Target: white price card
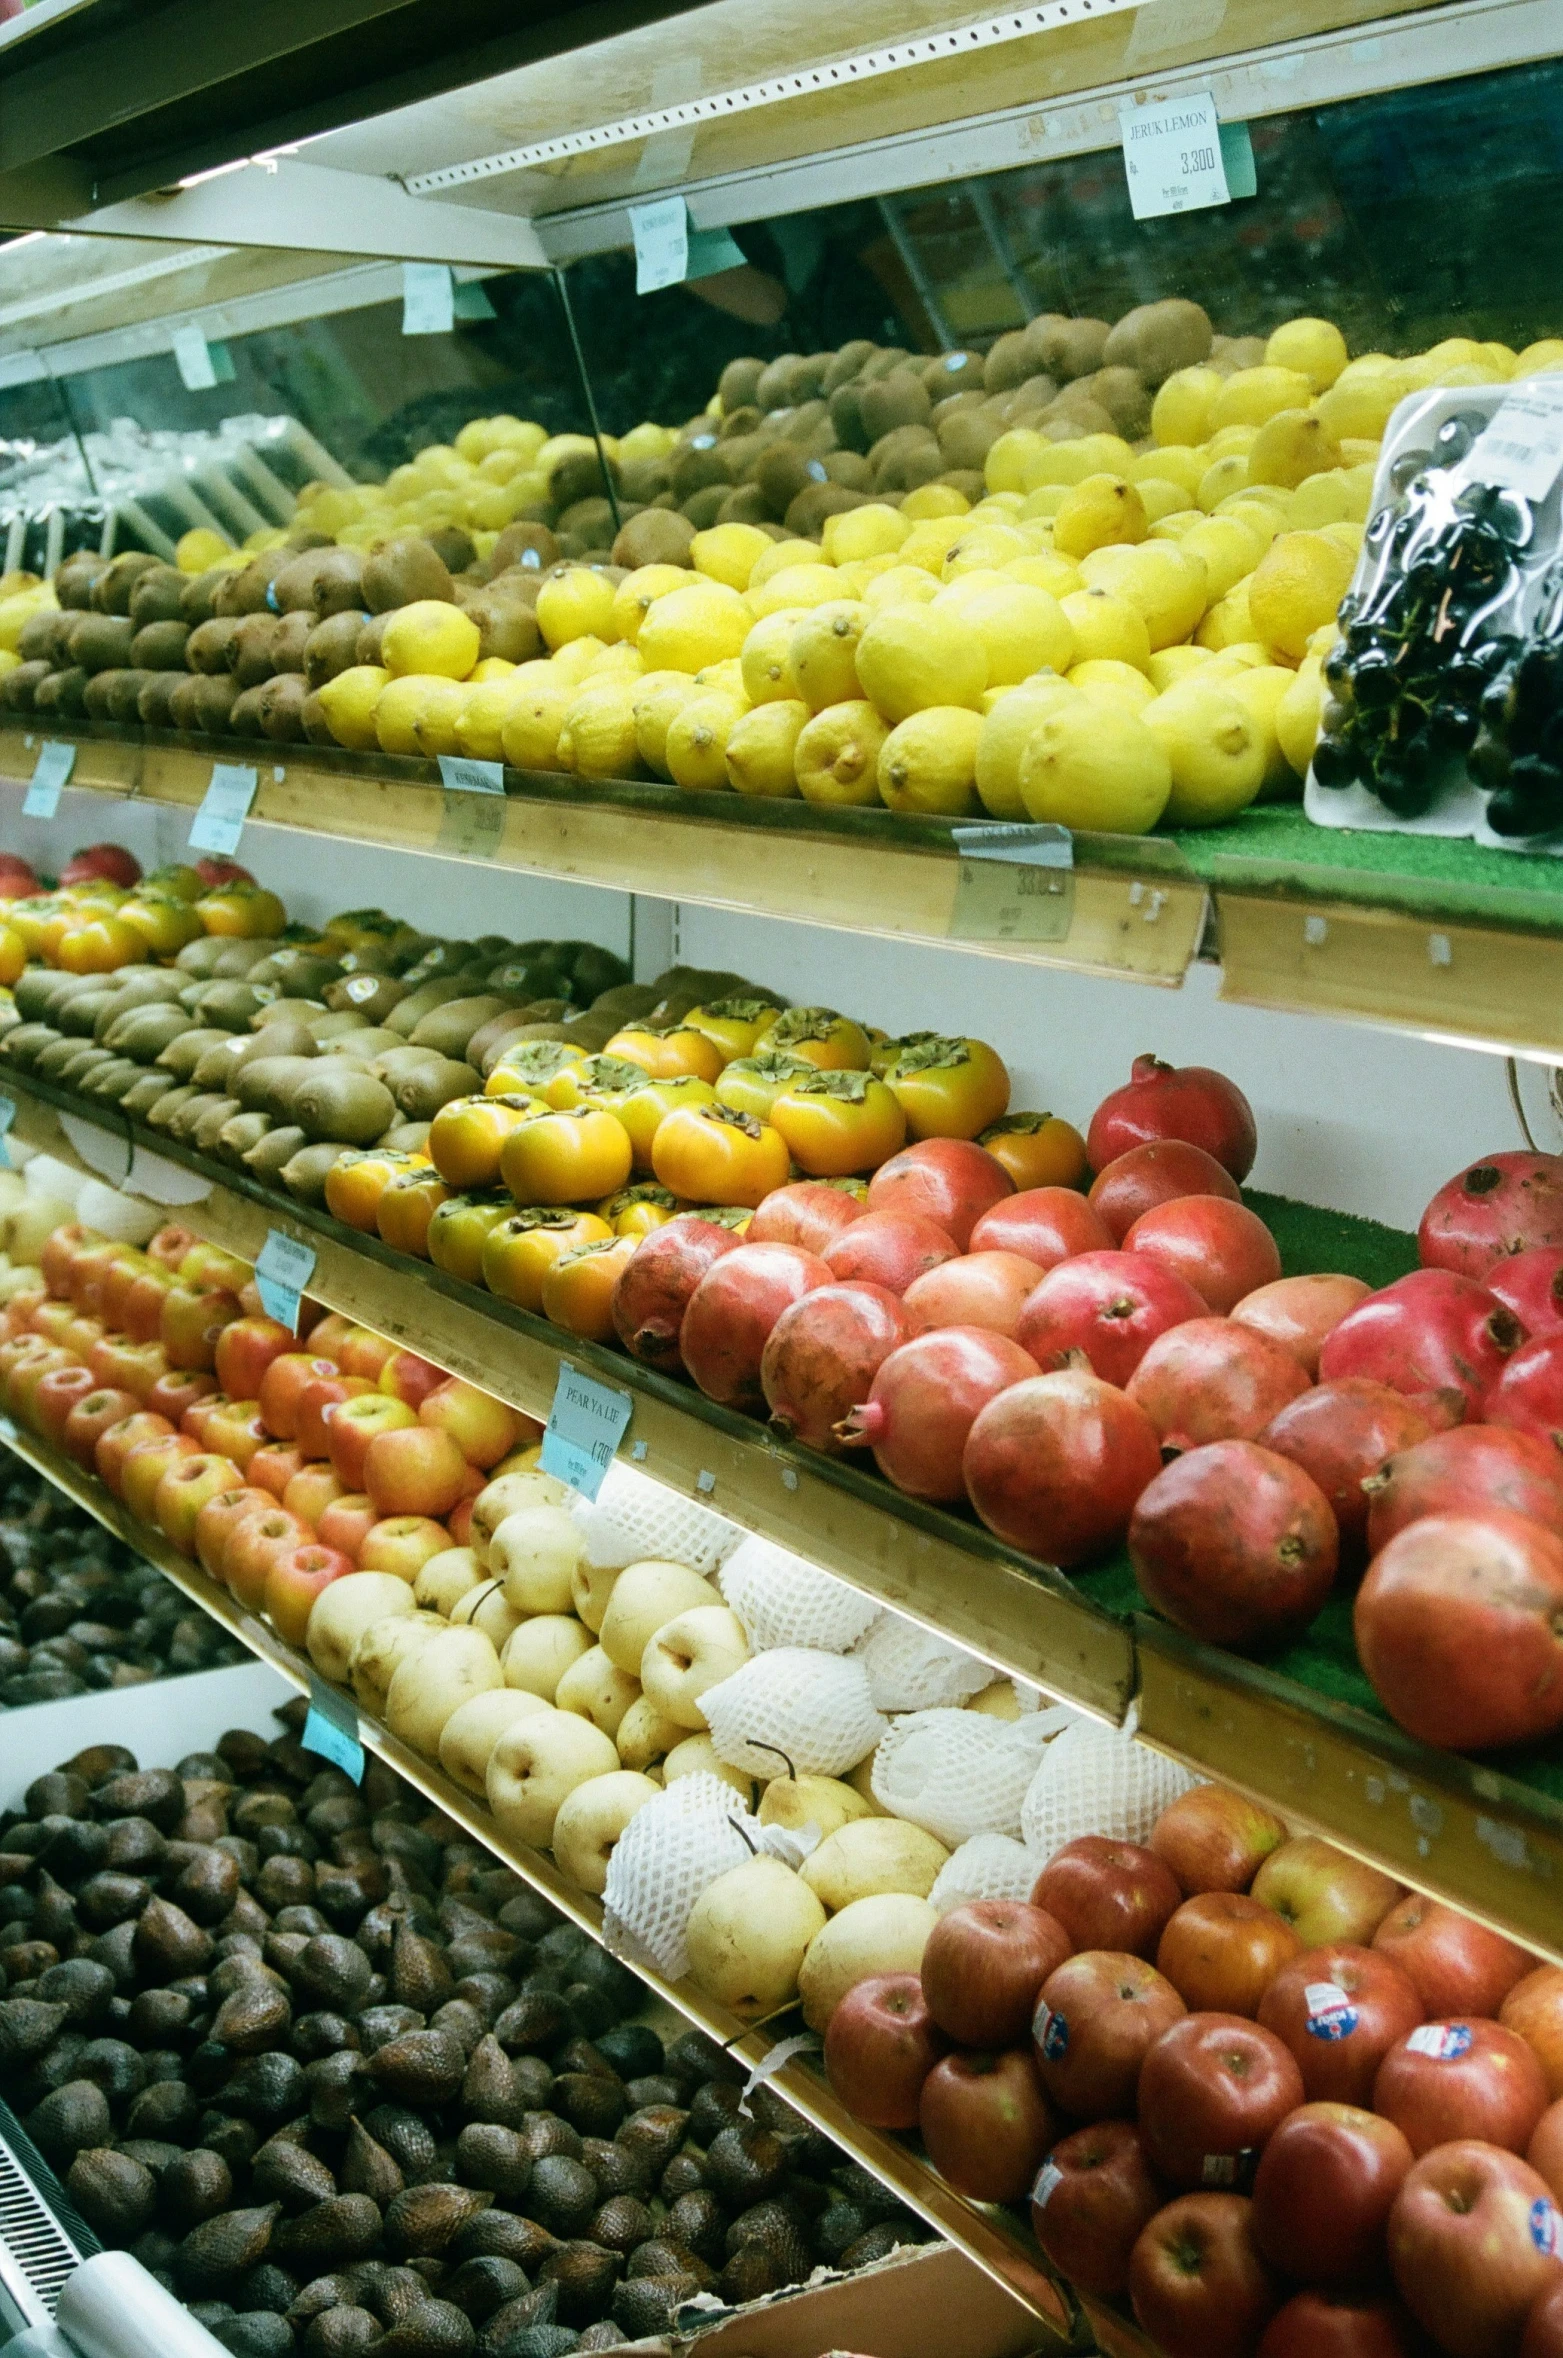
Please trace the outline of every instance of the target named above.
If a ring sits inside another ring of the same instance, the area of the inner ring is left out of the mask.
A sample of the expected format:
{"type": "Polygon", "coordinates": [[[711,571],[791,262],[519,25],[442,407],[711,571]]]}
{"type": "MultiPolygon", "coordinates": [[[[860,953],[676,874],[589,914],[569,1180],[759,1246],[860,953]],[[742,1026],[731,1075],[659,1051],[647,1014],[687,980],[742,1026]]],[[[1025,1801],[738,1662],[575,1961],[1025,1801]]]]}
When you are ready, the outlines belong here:
{"type": "Polygon", "coordinates": [[[204,332],[198,324],[189,321],[172,330],[172,350],[181,379],[187,390],[210,390],[218,381],[217,370],[204,332]]]}
{"type": "Polygon", "coordinates": [[[494,762],[442,755],[437,758],[442,782],[446,790],[500,796],[504,793],[503,764],[494,762]]]}
{"type": "Polygon", "coordinates": [[[632,1418],[633,1396],[588,1377],[566,1361],[561,1361],[555,1396],[541,1447],[541,1468],[594,1502],[632,1418]]]}
{"type": "Polygon", "coordinates": [[[1136,219],[1155,218],[1228,203],[1230,198],[1215,100],[1207,91],[1173,100],[1120,101],[1119,118],[1131,210],[1136,219]]]}
{"type": "Polygon", "coordinates": [[[0,1095],[0,1170],[13,1168],[6,1142],[7,1135],[14,1123],[17,1109],[13,1099],[0,1095]]]}
{"type": "Polygon", "coordinates": [[[403,262],[403,334],[409,336],[450,332],[454,325],[455,291],[451,268],[444,263],[403,262]]]}
{"type": "Polygon", "coordinates": [[[297,1335],[301,1296],[316,1266],[316,1251],[282,1232],[271,1229],[254,1266],[257,1289],[265,1312],[297,1335]]]}
{"type": "Polygon", "coordinates": [[[1497,486],[1535,503],[1546,499],[1563,464],[1563,377],[1549,374],[1521,384],[1506,393],[1501,404],[1452,473],[1458,483],[1497,486]]]}
{"type": "Polygon", "coordinates": [[[303,1747],[332,1762],[356,1783],[362,1781],[366,1761],[360,1737],[357,1712],[352,1698],[326,1683],[317,1673],[310,1672],[310,1704],[301,1741],[303,1747]]]}
{"type": "Polygon", "coordinates": [[[76,750],[74,744],[58,741],[46,741],[40,751],[23,803],[24,816],[52,818],[56,815],[61,791],[72,773],[76,750]]]}
{"type": "Polygon", "coordinates": [[[214,763],[209,784],[188,836],[188,849],[232,857],[237,850],[243,826],[257,790],[258,771],[253,767],[214,763]]]}
{"type": "Polygon", "coordinates": [[[1073,841],[1069,830],[1053,823],[1003,823],[953,827],[951,836],[959,858],[949,931],[951,938],[981,941],[1011,940],[1030,941],[1065,939],[1073,918],[1073,841]]]}
{"type": "Polygon", "coordinates": [[[689,262],[689,235],[687,209],[682,195],[628,208],[636,257],[636,292],[642,295],[684,282],[689,262]]]}

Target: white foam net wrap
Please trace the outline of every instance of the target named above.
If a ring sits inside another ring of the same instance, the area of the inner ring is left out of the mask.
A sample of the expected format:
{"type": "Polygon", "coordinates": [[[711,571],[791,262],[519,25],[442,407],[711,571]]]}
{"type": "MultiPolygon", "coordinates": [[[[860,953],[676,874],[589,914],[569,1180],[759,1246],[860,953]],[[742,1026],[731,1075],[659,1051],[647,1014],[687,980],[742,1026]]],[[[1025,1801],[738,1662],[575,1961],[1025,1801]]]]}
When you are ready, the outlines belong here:
{"type": "Polygon", "coordinates": [[[77,1219],[102,1237],[137,1245],[144,1245],[163,1223],[163,1214],[159,1207],[139,1201],[97,1180],[88,1179],[82,1185],[76,1199],[77,1219]]]}
{"type": "Polygon", "coordinates": [[[1050,1745],[1023,1802],[1021,1830],[1026,1845],[1043,1863],[1066,1843],[1088,1833],[1143,1844],[1163,1809],[1199,1781],[1189,1771],[1125,1733],[1082,1716],[1050,1745]]]}
{"type": "Polygon", "coordinates": [[[765,1831],[744,1809],[733,1789],[719,1778],[704,1772],[678,1779],[636,1813],[612,1850],[604,1894],[604,1938],[611,1952],[631,1964],[648,1965],[675,1981],[690,1970],[684,1933],[693,1906],[703,1890],[721,1874],[748,1861],[765,1831]]]}
{"type": "Polygon", "coordinates": [[[29,1158],[24,1175],[26,1187],[30,1194],[66,1202],[74,1206],[86,1181],[86,1175],[56,1158],[40,1152],[29,1158]]]}
{"type": "Polygon", "coordinates": [[[957,1848],[940,1871],[930,1892],[930,1902],[941,1914],[972,1901],[999,1898],[1027,1901],[1039,1873],[1039,1862],[1022,1843],[1006,1835],[983,1833],[970,1838],[957,1848]]]}
{"type": "Polygon", "coordinates": [[[866,1674],[858,1661],[815,1649],[783,1646],[758,1654],[736,1672],[702,1694],[701,1703],[718,1757],[756,1777],[771,1779],[788,1773],[836,1776],[860,1762],[886,1735],[886,1722],[873,1706],[866,1674]]]}
{"type": "Polygon", "coordinates": [[[803,1647],[844,1654],[881,1619],[881,1607],[836,1576],[760,1536],[745,1536],[722,1567],[719,1584],[725,1600],[741,1621],[756,1653],[778,1647],[803,1647]]]}
{"type": "Polygon", "coordinates": [[[870,1778],[874,1794],[884,1808],[954,1846],[981,1832],[1019,1836],[1022,1805],[1055,1729],[1052,1713],[1038,1713],[1012,1723],[954,1708],[915,1712],[897,1720],[876,1751],[870,1778]]]}
{"type": "Polygon", "coordinates": [[[867,1670],[874,1703],[885,1713],[914,1712],[962,1704],[994,1682],[992,1666],[893,1611],[885,1611],[854,1649],[867,1670]]]}
{"type": "Polygon", "coordinates": [[[738,1544],[741,1533],[729,1520],[654,1482],[633,1468],[616,1463],[610,1466],[596,1502],[579,1501],[574,1511],[588,1562],[602,1570],[618,1570],[647,1559],[678,1562],[710,1579],[738,1544]]]}

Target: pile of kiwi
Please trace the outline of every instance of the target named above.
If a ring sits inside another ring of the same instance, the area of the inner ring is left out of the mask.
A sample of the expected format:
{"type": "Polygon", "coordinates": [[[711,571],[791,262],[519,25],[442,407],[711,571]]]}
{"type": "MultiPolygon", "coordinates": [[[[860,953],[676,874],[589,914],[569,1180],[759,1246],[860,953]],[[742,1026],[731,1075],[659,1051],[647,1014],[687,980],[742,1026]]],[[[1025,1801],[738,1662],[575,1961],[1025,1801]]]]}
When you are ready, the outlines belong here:
{"type": "Polygon", "coordinates": [[[740,2302],[806,2277],[818,2263],[858,2267],[927,2232],[770,2091],[742,2103],[745,2070],[698,2032],[667,2041],[633,2017],[645,1995],[635,1978],[385,1768],[371,1761],[360,1788],[302,1748],[303,1700],[278,1713],[288,1732],[272,1741],[242,1729],[170,1769],[141,1770],[125,1748],[98,1743],[33,1782],[19,1811],[0,1813],[0,2091],[99,2239],[130,2250],[238,2357],[556,2358],[667,2330],[680,2305],[702,2291],[740,2302]]]}
{"type": "Polygon", "coordinates": [[[0,1712],[234,1663],[246,1659],[243,1647],[205,1614],[189,1608],[178,1592],[157,1572],[9,1453],[0,1457],[0,1712]]]}

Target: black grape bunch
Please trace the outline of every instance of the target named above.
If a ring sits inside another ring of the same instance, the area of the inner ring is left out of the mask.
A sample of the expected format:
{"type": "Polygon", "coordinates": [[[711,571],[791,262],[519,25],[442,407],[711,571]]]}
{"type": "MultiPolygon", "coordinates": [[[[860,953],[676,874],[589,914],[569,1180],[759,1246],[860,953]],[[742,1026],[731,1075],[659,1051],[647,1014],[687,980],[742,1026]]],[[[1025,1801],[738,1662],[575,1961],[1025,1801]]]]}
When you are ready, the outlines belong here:
{"type": "Polygon", "coordinates": [[[1480,706],[1481,727],[1469,759],[1473,776],[1488,793],[1486,816],[1495,834],[1508,837],[1530,836],[1563,828],[1563,561],[1558,561],[1544,577],[1537,616],[1523,644],[1513,647],[1488,682],[1480,706]]]}
{"type": "Polygon", "coordinates": [[[1393,497],[1374,514],[1363,535],[1372,570],[1340,607],[1341,637],[1324,662],[1329,692],[1313,762],[1314,779],[1325,788],[1364,784],[1397,817],[1420,816],[1453,759],[1474,749],[1482,723],[1484,696],[1518,649],[1518,640],[1493,628],[1519,581],[1518,560],[1535,535],[1531,505],[1508,489],[1456,480],[1453,473],[1487,422],[1479,412],[1461,412],[1438,427],[1431,453],[1405,453],[1390,472],[1393,497]]]}

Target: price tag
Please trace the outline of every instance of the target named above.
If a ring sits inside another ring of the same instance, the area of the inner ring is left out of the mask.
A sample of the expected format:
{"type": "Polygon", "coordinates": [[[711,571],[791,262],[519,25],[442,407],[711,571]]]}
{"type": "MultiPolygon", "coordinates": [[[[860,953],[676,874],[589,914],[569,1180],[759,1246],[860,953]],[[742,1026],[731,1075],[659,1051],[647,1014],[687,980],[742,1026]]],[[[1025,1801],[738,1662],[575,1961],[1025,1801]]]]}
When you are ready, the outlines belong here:
{"type": "Polygon", "coordinates": [[[72,772],[76,749],[74,745],[58,741],[46,741],[41,748],[23,803],[24,815],[48,819],[56,816],[61,792],[72,772]]]}
{"type": "Polygon", "coordinates": [[[454,325],[455,295],[453,277],[448,264],[403,262],[403,334],[407,336],[450,332],[454,325]]]}
{"type": "Polygon", "coordinates": [[[1208,91],[1173,100],[1122,101],[1118,110],[1131,211],[1136,219],[1156,218],[1227,203],[1231,195],[1223,159],[1222,143],[1214,98],[1208,91]]]}
{"type": "Polygon", "coordinates": [[[279,1231],[271,1229],[255,1265],[255,1280],[265,1312],[297,1335],[301,1296],[314,1270],[317,1256],[313,1249],[279,1231]]]}
{"type": "Polygon", "coordinates": [[[366,1760],[359,1734],[359,1721],[353,1700],[312,1672],[310,1680],[310,1704],[301,1740],[303,1747],[325,1758],[344,1771],[355,1783],[362,1782],[366,1760]]]}
{"type": "Polygon", "coordinates": [[[1047,941],[1067,938],[1073,918],[1073,845],[1069,830],[1049,823],[1026,824],[957,827],[951,832],[960,856],[949,930],[950,938],[977,941],[1047,941]]]}
{"type": "Polygon", "coordinates": [[[258,772],[254,767],[214,763],[209,785],[188,836],[189,849],[230,856],[237,851],[243,826],[257,790],[258,772]]]}
{"type": "Polygon", "coordinates": [[[13,1168],[6,1141],[6,1137],[16,1118],[16,1104],[8,1097],[0,1096],[0,1170],[13,1168]]]}
{"type": "Polygon", "coordinates": [[[503,840],[506,813],[504,800],[485,793],[456,792],[443,795],[443,812],[434,850],[455,858],[493,859],[503,840]]]}
{"type": "Polygon", "coordinates": [[[632,1418],[633,1396],[603,1384],[561,1361],[555,1396],[541,1447],[541,1468],[594,1502],[632,1418]]]}
{"type": "Polygon", "coordinates": [[[466,793],[502,796],[504,792],[503,767],[501,763],[441,755],[438,761],[442,782],[447,790],[466,793]]]}
{"type": "Polygon", "coordinates": [[[188,322],[172,330],[172,350],[181,379],[187,390],[210,390],[218,381],[216,367],[204,332],[197,323],[188,322]]]}
{"type": "Polygon", "coordinates": [[[684,282],[689,268],[689,235],[687,209],[682,195],[628,208],[636,257],[636,291],[640,295],[684,282]]]}
{"type": "Polygon", "coordinates": [[[1514,387],[1452,473],[1457,483],[1489,485],[1507,489],[1534,503],[1546,499],[1563,463],[1563,377],[1544,376],[1514,387]]]}

